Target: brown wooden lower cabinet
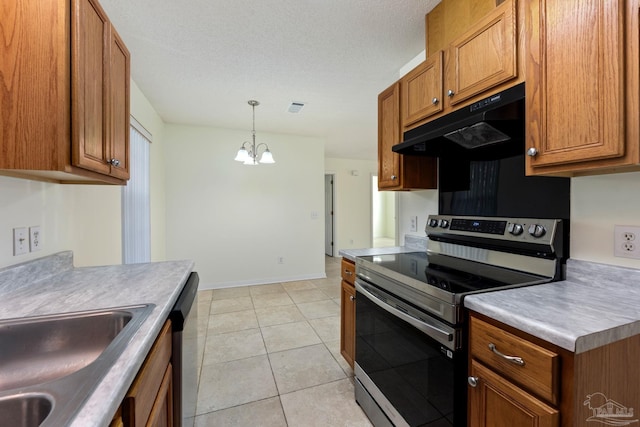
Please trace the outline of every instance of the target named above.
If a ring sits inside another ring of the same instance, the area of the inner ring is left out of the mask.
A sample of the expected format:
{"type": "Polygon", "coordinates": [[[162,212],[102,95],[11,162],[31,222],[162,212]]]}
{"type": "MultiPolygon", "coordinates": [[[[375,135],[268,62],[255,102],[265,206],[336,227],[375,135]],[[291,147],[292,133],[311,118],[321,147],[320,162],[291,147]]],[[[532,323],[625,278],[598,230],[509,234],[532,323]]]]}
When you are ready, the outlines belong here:
{"type": "Polygon", "coordinates": [[[469,397],[469,427],[592,427],[597,425],[622,425],[636,425],[640,420],[637,410],[640,406],[640,333],[589,349],[579,349],[573,352],[472,311],[469,318],[469,343],[470,353],[468,393],[469,397]],[[514,363],[506,359],[504,355],[522,358],[523,364],[514,363]],[[488,344],[494,344],[496,349],[501,355],[492,350],[488,344]]]}
{"type": "Polygon", "coordinates": [[[341,327],[340,346],[341,354],[353,369],[355,356],[355,287],[349,283],[343,280],[341,283],[341,327]]]}
{"type": "Polygon", "coordinates": [[[173,401],[172,364],[169,363],[164,374],[160,387],[150,414],[147,423],[148,426],[159,427],[169,427],[173,425],[173,401]]]}
{"type": "Polygon", "coordinates": [[[109,423],[109,427],[123,427],[123,424],[121,411],[121,407],[119,407],[110,424],[109,423]]]}
{"type": "Polygon", "coordinates": [[[341,311],[340,350],[342,355],[352,368],[354,367],[355,353],[355,263],[347,259],[343,258],[341,264],[341,275],[342,279],[341,286],[341,311]]]}
{"type": "Polygon", "coordinates": [[[172,396],[173,390],[171,357],[172,353],[171,322],[168,320],[163,327],[158,337],[122,403],[121,409],[122,415],[122,422],[124,427],[140,427],[144,426],[173,427],[173,413],[172,396]]]}
{"type": "Polygon", "coordinates": [[[475,360],[471,360],[471,377],[478,378],[476,387],[471,387],[469,393],[470,417],[469,427],[559,427],[559,411],[541,401],[475,360]]]}

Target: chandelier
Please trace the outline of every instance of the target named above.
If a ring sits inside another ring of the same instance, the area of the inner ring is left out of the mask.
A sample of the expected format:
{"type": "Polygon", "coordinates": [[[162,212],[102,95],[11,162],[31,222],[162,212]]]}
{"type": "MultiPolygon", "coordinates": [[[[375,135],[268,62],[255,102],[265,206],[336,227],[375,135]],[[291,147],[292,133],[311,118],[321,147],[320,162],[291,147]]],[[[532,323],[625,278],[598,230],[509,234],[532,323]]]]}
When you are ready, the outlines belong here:
{"type": "Polygon", "coordinates": [[[234,160],[241,162],[245,165],[256,165],[259,163],[268,164],[275,163],[275,162],[267,144],[263,143],[256,145],[255,116],[255,107],[259,105],[259,102],[255,100],[249,100],[248,103],[252,108],[253,116],[252,141],[245,141],[239,150],[234,160]],[[259,160],[257,160],[258,156],[258,149],[263,145],[265,148],[259,160]]]}

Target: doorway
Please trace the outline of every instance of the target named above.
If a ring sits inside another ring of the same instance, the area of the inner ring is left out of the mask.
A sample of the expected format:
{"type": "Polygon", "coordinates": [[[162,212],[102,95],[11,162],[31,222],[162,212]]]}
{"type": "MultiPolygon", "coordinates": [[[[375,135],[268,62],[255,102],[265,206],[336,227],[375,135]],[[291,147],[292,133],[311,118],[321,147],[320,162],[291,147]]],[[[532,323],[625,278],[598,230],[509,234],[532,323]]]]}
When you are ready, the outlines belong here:
{"type": "Polygon", "coordinates": [[[325,254],[332,257],[334,256],[334,188],[335,174],[325,174],[325,250],[325,254]]]}
{"type": "Polygon", "coordinates": [[[372,247],[380,247],[397,246],[397,200],[395,191],[378,191],[378,176],[373,174],[371,179],[372,197],[372,247]]]}

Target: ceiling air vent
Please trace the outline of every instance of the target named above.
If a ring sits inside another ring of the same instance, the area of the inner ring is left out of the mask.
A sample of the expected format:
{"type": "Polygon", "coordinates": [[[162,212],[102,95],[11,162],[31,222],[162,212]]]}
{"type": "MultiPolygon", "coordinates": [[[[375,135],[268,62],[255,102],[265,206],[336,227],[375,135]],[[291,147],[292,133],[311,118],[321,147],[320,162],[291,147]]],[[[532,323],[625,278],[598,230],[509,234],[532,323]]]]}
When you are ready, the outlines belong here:
{"type": "Polygon", "coordinates": [[[291,102],[291,104],[289,106],[287,111],[290,113],[298,113],[301,111],[305,104],[301,102],[291,102]]]}

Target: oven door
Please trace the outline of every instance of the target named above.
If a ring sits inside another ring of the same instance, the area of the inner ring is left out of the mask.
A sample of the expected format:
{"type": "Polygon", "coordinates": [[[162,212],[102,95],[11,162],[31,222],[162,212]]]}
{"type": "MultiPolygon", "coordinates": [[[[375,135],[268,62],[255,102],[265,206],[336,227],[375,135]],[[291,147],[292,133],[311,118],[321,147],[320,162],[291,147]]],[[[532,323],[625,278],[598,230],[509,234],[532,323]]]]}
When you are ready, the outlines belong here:
{"type": "Polygon", "coordinates": [[[356,399],[376,427],[385,426],[402,426],[461,427],[466,426],[466,374],[467,366],[465,348],[459,348],[462,341],[461,332],[423,312],[371,283],[358,279],[356,283],[356,354],[355,359],[356,399]]]}

